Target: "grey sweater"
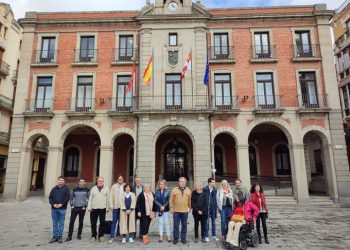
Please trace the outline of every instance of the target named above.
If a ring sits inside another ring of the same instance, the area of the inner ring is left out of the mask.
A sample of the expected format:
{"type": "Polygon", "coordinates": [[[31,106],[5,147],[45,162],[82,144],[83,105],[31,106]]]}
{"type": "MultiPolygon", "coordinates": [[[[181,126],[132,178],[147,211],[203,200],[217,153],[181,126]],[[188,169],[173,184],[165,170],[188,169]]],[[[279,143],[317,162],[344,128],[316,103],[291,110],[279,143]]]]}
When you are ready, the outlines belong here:
{"type": "Polygon", "coordinates": [[[72,207],[81,208],[86,208],[88,205],[89,195],[90,191],[89,188],[85,187],[81,188],[79,186],[74,188],[72,193],[71,196],[70,203],[72,207]]]}

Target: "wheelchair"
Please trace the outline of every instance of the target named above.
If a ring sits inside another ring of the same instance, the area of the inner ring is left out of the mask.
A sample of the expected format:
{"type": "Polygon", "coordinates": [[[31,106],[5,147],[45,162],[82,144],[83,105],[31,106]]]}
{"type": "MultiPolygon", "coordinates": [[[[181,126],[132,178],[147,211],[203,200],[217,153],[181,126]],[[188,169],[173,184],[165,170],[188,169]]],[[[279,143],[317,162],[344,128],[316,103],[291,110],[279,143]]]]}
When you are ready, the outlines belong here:
{"type": "Polygon", "coordinates": [[[235,247],[230,244],[231,243],[225,242],[224,245],[225,249],[230,250],[240,249],[241,250],[245,250],[249,247],[247,246],[253,247],[257,247],[259,244],[259,238],[257,233],[255,232],[254,227],[254,223],[248,222],[247,223],[242,225],[240,229],[239,238],[239,247],[235,247]]]}

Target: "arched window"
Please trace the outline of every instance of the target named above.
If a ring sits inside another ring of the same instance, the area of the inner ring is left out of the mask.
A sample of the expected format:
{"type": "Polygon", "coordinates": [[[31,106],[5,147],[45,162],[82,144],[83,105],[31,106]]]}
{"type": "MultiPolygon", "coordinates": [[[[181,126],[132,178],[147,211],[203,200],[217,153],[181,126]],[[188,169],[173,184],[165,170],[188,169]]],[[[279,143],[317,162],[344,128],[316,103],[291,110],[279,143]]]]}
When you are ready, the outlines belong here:
{"type": "Polygon", "coordinates": [[[218,145],[215,145],[214,150],[215,159],[215,163],[216,175],[221,176],[223,176],[222,175],[224,171],[223,153],[223,152],[222,148],[218,145]]]}
{"type": "Polygon", "coordinates": [[[78,177],[79,167],[79,151],[76,147],[72,147],[68,149],[65,154],[65,159],[64,176],[67,177],[78,177]]]}
{"type": "Polygon", "coordinates": [[[287,146],[282,144],[279,144],[275,149],[275,156],[276,170],[276,174],[279,175],[291,175],[291,170],[290,161],[289,150],[287,146]]]}
{"type": "Polygon", "coordinates": [[[257,158],[256,149],[251,145],[249,145],[249,158],[250,174],[252,176],[256,176],[258,175],[257,166],[257,158]]]}

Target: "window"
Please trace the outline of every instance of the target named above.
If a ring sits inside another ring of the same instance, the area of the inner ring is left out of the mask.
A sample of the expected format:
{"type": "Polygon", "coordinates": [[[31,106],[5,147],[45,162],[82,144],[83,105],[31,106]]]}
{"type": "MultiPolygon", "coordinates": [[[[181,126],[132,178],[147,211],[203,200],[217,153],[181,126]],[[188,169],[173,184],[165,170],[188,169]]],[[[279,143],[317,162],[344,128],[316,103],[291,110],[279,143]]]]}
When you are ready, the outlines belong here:
{"type": "Polygon", "coordinates": [[[166,80],[166,107],[168,109],[181,109],[182,107],[182,95],[181,97],[182,89],[180,75],[181,74],[167,74],[165,78],[166,80]]]}
{"type": "Polygon", "coordinates": [[[79,169],[79,150],[75,147],[70,147],[66,152],[65,159],[64,176],[67,177],[78,177],[79,169]]]}
{"type": "Polygon", "coordinates": [[[258,105],[260,108],[267,109],[275,108],[275,100],[273,82],[273,77],[272,73],[259,73],[256,75],[257,81],[257,91],[258,95],[257,97],[258,105]]]}
{"type": "Polygon", "coordinates": [[[35,103],[35,111],[38,112],[47,112],[51,110],[52,102],[52,77],[38,77],[37,82],[37,87],[35,103]]]}
{"type": "Polygon", "coordinates": [[[3,155],[0,155],[0,169],[6,169],[6,164],[7,156],[3,155]]]}
{"type": "Polygon", "coordinates": [[[91,76],[78,76],[77,92],[76,107],[76,111],[81,112],[93,111],[92,110],[93,106],[92,91],[93,77],[91,76]]]}
{"type": "Polygon", "coordinates": [[[270,58],[271,56],[270,44],[269,37],[269,33],[267,32],[260,32],[254,34],[255,50],[255,57],[258,58],[270,58]]]}
{"type": "Polygon", "coordinates": [[[55,37],[43,37],[42,40],[42,45],[40,53],[39,62],[54,62],[55,60],[55,37]]]}
{"type": "Polygon", "coordinates": [[[134,39],[132,35],[130,36],[120,36],[119,41],[119,58],[117,58],[121,61],[130,61],[133,59],[134,53],[134,39]]]}
{"type": "Polygon", "coordinates": [[[349,104],[349,99],[348,95],[347,86],[343,86],[345,87],[342,87],[343,101],[345,115],[348,116],[350,115],[349,104]]]}
{"type": "Polygon", "coordinates": [[[178,45],[177,34],[178,33],[170,33],[169,36],[169,46],[176,46],[178,45]]]}
{"type": "Polygon", "coordinates": [[[93,36],[82,36],[81,38],[80,51],[79,58],[81,62],[93,62],[95,59],[95,37],[93,36]]]}
{"type": "Polygon", "coordinates": [[[318,108],[319,106],[317,93],[317,89],[315,77],[315,73],[313,72],[300,72],[299,74],[299,78],[301,90],[302,98],[302,104],[304,108],[318,108]]]}
{"type": "Polygon", "coordinates": [[[131,76],[118,76],[117,79],[117,110],[130,110],[130,109],[132,106],[132,90],[126,93],[127,88],[130,82],[131,76]]]}
{"type": "Polygon", "coordinates": [[[289,150],[287,146],[282,144],[279,144],[275,149],[275,156],[276,170],[276,174],[279,175],[291,175],[290,158],[289,154],[289,150]]]}
{"type": "Polygon", "coordinates": [[[310,32],[308,31],[298,31],[295,33],[296,37],[296,56],[299,57],[311,57],[313,56],[311,43],[310,40],[310,32]]]}
{"type": "Polygon", "coordinates": [[[228,59],[229,57],[229,46],[228,33],[218,33],[214,34],[214,58],[217,59],[228,59]]]}
{"type": "Polygon", "coordinates": [[[214,78],[215,84],[215,104],[217,108],[222,109],[230,109],[232,104],[231,87],[231,78],[230,74],[215,74],[214,78]]]}

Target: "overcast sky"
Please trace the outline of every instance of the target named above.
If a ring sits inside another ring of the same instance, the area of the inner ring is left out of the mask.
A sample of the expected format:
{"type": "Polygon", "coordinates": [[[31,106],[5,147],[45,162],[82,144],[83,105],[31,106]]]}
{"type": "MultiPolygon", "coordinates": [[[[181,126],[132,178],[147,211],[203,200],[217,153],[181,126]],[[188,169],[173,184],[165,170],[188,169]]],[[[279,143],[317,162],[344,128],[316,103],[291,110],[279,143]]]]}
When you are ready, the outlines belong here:
{"type": "MultiPolygon", "coordinates": [[[[10,3],[16,18],[23,18],[26,11],[88,11],[111,10],[137,10],[144,6],[146,0],[4,0],[1,2],[10,3]]],[[[337,9],[346,0],[202,0],[202,3],[208,8],[237,7],[265,6],[288,5],[305,5],[319,3],[326,3],[329,9],[337,9]]],[[[153,3],[155,0],[151,0],[153,3]]]]}

